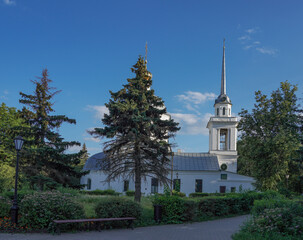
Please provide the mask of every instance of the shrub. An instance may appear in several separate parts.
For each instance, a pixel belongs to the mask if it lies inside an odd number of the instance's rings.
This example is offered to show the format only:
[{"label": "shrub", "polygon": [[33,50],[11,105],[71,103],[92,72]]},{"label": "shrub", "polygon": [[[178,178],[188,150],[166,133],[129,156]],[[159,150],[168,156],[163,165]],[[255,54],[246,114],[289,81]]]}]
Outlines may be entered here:
[{"label": "shrub", "polygon": [[181,197],[185,197],[186,195],[187,194],[174,190],[172,191],[172,195]]},{"label": "shrub", "polygon": [[256,200],[252,209],[252,213],[253,215],[257,215],[262,214],[265,209],[269,209],[285,207],[295,205],[297,204],[293,202],[288,200],[282,199],[263,199],[261,200]]},{"label": "shrub", "polygon": [[303,227],[303,206],[293,204],[286,207],[278,208],[274,208],[264,209],[264,211],[258,215],[254,217],[242,227],[240,232],[243,236],[244,233],[253,235],[269,236],[273,234],[276,236],[280,236],[280,238],[271,238],[274,239],[302,239]]},{"label": "shrub", "polygon": [[0,218],[7,217],[9,216],[10,210],[12,203],[6,198],[0,196]]},{"label": "shrub", "polygon": [[[134,217],[138,220],[140,220],[142,214],[142,210],[140,205],[136,202],[124,198],[112,197],[111,198],[107,198],[101,199],[98,203],[95,208],[96,216],[99,218],[110,218],[129,217]],[[123,226],[128,222],[114,222],[112,223],[108,223],[104,225],[115,227],[119,227]]]},{"label": "shrub", "polygon": [[[23,190],[18,190],[17,199],[18,197],[18,202],[19,204],[26,195],[30,195],[34,193],[36,191],[32,190],[28,190],[28,189],[25,190],[21,189]],[[14,198],[14,191],[6,191],[1,194],[3,197],[8,198],[11,200],[15,199]]]},{"label": "shrub", "polygon": [[84,211],[82,206],[74,201],[70,194],[63,194],[56,191],[50,192],[37,192],[34,194],[25,196],[21,203],[20,212],[21,215],[20,222],[21,225],[27,225],[34,229],[43,229],[48,228],[51,232],[54,226],[51,224],[53,220],[57,219],[61,220],[68,219],[78,219],[84,217]]},{"label": "shrub", "polygon": [[82,190],[81,193],[91,195],[108,195],[117,196],[121,193],[115,192],[115,190],[109,189],[105,190],[101,190],[97,189],[98,190],[88,191]]},{"label": "shrub", "polygon": [[189,197],[195,198],[196,197],[205,197],[210,195],[207,193],[196,192],[195,193],[191,193],[190,192]]},{"label": "shrub", "polygon": [[126,191],[126,195],[129,196],[135,196],[135,191],[131,190],[127,190],[129,191]]},{"label": "shrub", "polygon": [[194,201],[188,200],[183,199],[177,196],[172,196],[158,195],[154,198],[153,203],[155,205],[162,205],[163,211],[162,215],[163,219],[164,222],[171,223],[178,223],[184,221],[191,221],[195,217],[196,209],[196,204]]}]

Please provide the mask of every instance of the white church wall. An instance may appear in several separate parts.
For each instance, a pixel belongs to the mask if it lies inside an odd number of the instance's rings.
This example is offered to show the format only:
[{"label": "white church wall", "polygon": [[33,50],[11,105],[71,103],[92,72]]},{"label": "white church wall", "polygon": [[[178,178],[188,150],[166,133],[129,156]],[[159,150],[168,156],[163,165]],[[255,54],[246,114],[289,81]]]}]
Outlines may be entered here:
[{"label": "white church wall", "polygon": [[[174,171],[173,179],[181,179],[180,191],[188,195],[195,192],[196,179],[202,179],[202,192],[213,193],[220,192],[220,186],[226,186],[226,192],[230,192],[232,187],[235,187],[237,192],[241,189],[244,190],[252,190],[255,188],[251,185],[254,181],[253,178],[225,171]],[[123,193],[124,183],[124,179],[120,178],[115,181],[105,182],[106,176],[103,171],[92,171],[87,175],[83,176],[81,179],[81,184],[87,184],[87,179],[90,178],[91,180],[91,190],[101,189],[100,190],[112,189],[118,192]],[[142,179],[141,186],[141,191],[143,195],[151,195],[151,177],[147,177],[146,179]],[[129,190],[135,190],[135,185],[133,179],[129,179]],[[158,188],[158,193],[164,193],[164,186],[159,183]],[[227,174],[227,179],[222,181],[221,174]],[[168,177],[170,180],[170,175]]]}]

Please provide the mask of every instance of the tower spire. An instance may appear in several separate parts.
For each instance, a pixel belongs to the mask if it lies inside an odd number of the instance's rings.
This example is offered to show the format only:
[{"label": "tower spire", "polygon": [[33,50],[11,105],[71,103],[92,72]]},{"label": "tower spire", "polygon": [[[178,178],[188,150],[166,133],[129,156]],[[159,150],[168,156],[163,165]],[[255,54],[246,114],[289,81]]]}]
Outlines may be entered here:
[{"label": "tower spire", "polygon": [[147,66],[147,54],[148,50],[147,46],[147,42],[146,40],[145,49],[145,62]]},{"label": "tower spire", "polygon": [[225,61],[225,37],[223,40],[223,52],[222,67],[221,82],[221,95],[226,95],[226,76]]}]

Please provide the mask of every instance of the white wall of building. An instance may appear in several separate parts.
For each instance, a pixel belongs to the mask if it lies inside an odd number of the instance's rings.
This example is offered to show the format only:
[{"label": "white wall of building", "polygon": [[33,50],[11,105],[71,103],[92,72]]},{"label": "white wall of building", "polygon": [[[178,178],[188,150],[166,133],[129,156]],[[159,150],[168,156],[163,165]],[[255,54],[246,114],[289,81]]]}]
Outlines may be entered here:
[{"label": "white wall of building", "polygon": [[[202,192],[213,193],[220,192],[220,186],[226,186],[226,192],[231,192],[231,187],[235,187],[237,192],[241,189],[244,190],[253,190],[254,188],[252,184],[254,182],[253,178],[226,171],[175,171],[173,175],[173,179],[181,179],[180,191],[186,194],[187,196],[191,193],[195,192],[195,187],[196,179],[202,179],[203,183],[202,188]],[[81,184],[87,184],[87,179],[90,178],[91,180],[91,190],[101,189],[100,190],[112,189],[118,192],[123,193],[124,183],[124,179],[121,177],[116,180],[109,183],[105,182],[106,178],[106,174],[102,171],[91,171],[90,173],[82,177]],[[142,179],[141,188],[141,192],[145,195],[151,195],[151,177],[147,177],[146,180]],[[135,188],[134,180],[130,178],[129,183],[129,190],[134,190]],[[164,186],[159,184],[158,189],[159,194],[164,192]],[[227,179],[222,181],[221,174],[227,174]]]}]

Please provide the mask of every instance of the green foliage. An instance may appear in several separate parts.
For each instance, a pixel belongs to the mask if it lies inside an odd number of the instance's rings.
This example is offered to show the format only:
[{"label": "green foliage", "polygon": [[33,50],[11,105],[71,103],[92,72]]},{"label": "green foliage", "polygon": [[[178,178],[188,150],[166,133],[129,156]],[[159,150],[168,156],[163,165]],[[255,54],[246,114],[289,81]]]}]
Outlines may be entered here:
[{"label": "green foliage", "polygon": [[7,198],[0,196],[0,218],[7,217],[9,216],[10,210],[12,204]]},{"label": "green foliage", "polygon": [[[238,235],[240,236],[245,234],[255,236],[264,236],[264,239],[269,239],[268,236],[277,236],[279,237],[270,239],[303,239],[302,235],[303,231],[303,206],[296,204],[291,203],[287,204],[284,203],[284,206],[276,207],[275,204],[270,205],[262,211],[258,212],[253,218],[244,225]],[[234,239],[240,239],[235,237]]]},{"label": "green foliage", "polygon": [[135,195],[135,191],[131,190],[127,190],[129,191],[126,191],[126,195],[129,196],[134,196]]},{"label": "green foliage", "polygon": [[195,198],[196,197],[205,197],[210,195],[207,193],[196,192],[195,193],[191,193],[190,192],[189,197]]},{"label": "green foliage", "polygon": [[121,193],[115,192],[115,190],[109,189],[105,190],[101,190],[97,189],[98,190],[88,191],[82,190],[81,193],[91,195],[112,195],[117,196]]},{"label": "green foliage", "polygon": [[27,225],[34,229],[44,229],[48,228],[49,231],[54,231],[54,226],[51,222],[56,219],[62,220],[67,219],[77,219],[84,218],[84,211],[82,206],[74,201],[70,194],[63,194],[57,191],[53,191],[51,192],[37,192],[32,195],[25,196],[21,202],[20,213],[20,225],[23,226]]},{"label": "green foliage", "polygon": [[186,195],[186,194],[179,191],[173,190],[172,193],[172,195],[181,197],[185,197]]},{"label": "green foliage", "polygon": [[[140,205],[136,202],[122,198],[116,197],[117,198],[110,197],[112,198],[104,198],[99,201],[95,209],[96,215],[99,218],[109,218],[130,217],[135,217],[139,221],[142,215],[142,209]],[[114,223],[109,223],[105,225],[115,227],[120,227],[126,224],[127,224],[127,222],[123,223],[119,222],[112,222]]]},{"label": "green foliage", "polygon": [[44,69],[41,77],[34,81],[35,89],[33,95],[31,95],[20,92],[21,98],[19,102],[25,105],[20,113],[22,117],[29,126],[20,128],[22,135],[26,140],[22,156],[21,169],[31,184],[32,188],[38,187],[40,190],[49,189],[54,189],[60,186],[76,188],[80,188],[80,178],[83,174],[75,166],[80,163],[80,158],[82,155],[82,151],[74,154],[65,154],[67,148],[80,145],[80,143],[75,141],[64,141],[58,130],[63,123],[75,124],[76,121],[63,115],[50,115],[54,112],[53,105],[53,97],[60,91],[54,91],[54,88],[50,86],[51,80],[49,79],[47,69]]},{"label": "green foliage", "polygon": [[179,223],[183,221],[192,221],[195,216],[196,205],[194,201],[186,200],[177,196],[174,196],[156,195],[153,201],[154,206],[155,205],[162,205],[163,211],[163,221],[167,223]]},{"label": "green foliage", "polygon": [[238,127],[241,133],[241,139],[238,143],[239,161],[238,159],[239,173],[253,176],[256,180],[256,184],[257,188],[263,191],[269,189],[277,190],[279,184],[283,183],[286,187],[286,175],[295,176],[290,178],[290,186],[295,182],[299,180],[298,176],[302,175],[302,171],[297,163],[292,160],[297,154],[300,144],[300,131],[299,133],[300,119],[298,113],[298,107],[296,94],[297,86],[292,85],[287,81],[281,83],[280,89],[272,92],[270,98],[258,91],[255,94],[256,103],[251,113],[246,110],[242,110],[239,114],[241,118]]},{"label": "green foliage", "polygon": [[128,83],[124,85],[122,89],[117,92],[110,92],[111,96],[110,102],[104,105],[109,109],[109,114],[105,114],[102,120],[105,128],[96,128],[90,133],[96,137],[105,137],[111,139],[105,143],[103,150],[109,163],[107,171],[108,175],[107,181],[115,179],[123,174],[127,177],[135,176],[135,200],[140,202],[141,196],[141,179],[149,175],[154,175],[161,183],[166,183],[168,174],[170,161],[168,157],[171,154],[168,148],[172,145],[167,141],[170,137],[173,137],[175,132],[179,130],[178,125],[173,119],[165,120],[161,119],[162,115],[167,113],[163,100],[155,95],[154,90],[150,88],[152,84],[151,75],[147,69],[146,63],[141,56],[131,70],[136,76],[130,79],[127,79]]},{"label": "green foliage", "polygon": [[[22,190],[18,190],[17,199],[19,204],[26,195],[30,195],[34,193],[36,191],[25,189],[20,189]],[[11,200],[15,199],[14,198],[14,191],[6,191],[2,193],[1,192],[1,196],[2,196]]]},{"label": "green foliage", "polygon": [[258,200],[254,201],[254,205],[252,209],[252,214],[254,215],[258,215],[262,214],[265,210],[266,209],[281,208],[285,207],[289,207],[293,205],[298,205],[294,202],[290,201],[286,199],[261,199],[263,200]]}]

